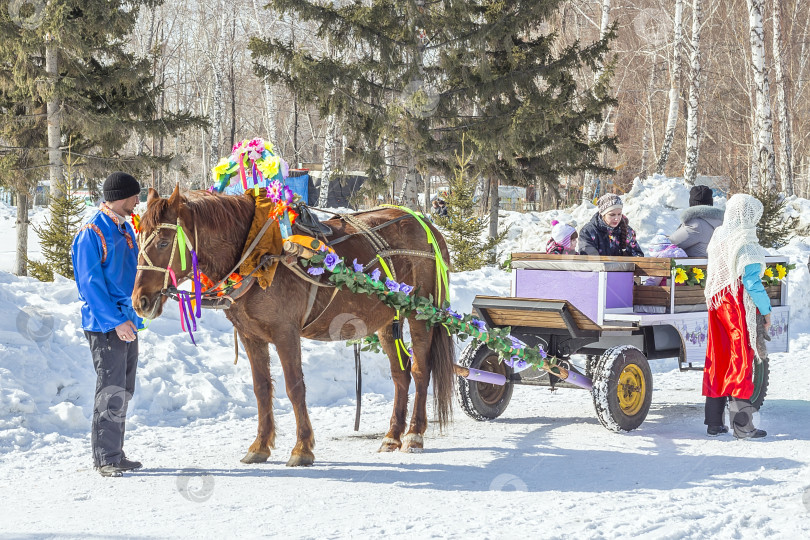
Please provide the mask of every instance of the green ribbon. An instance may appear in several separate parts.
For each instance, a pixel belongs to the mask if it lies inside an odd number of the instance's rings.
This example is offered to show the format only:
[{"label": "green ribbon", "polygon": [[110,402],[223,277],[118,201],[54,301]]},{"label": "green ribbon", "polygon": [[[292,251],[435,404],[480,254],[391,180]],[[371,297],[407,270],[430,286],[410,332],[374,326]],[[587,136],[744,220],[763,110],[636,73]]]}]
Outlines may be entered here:
[{"label": "green ribbon", "polygon": [[449,294],[448,273],[449,269],[443,258],[440,248],[429,226],[424,220],[424,216],[406,207],[384,204],[380,206],[394,208],[406,212],[416,219],[418,223],[422,226],[426,233],[428,243],[433,246],[435,258],[437,277],[437,295],[436,302],[441,306],[442,288],[443,283],[446,294]]},{"label": "green ribbon", "polygon": [[185,251],[186,251],[186,237],[182,227],[178,225],[177,228],[177,234],[179,251],[181,263],[181,270],[185,271],[187,267]]}]

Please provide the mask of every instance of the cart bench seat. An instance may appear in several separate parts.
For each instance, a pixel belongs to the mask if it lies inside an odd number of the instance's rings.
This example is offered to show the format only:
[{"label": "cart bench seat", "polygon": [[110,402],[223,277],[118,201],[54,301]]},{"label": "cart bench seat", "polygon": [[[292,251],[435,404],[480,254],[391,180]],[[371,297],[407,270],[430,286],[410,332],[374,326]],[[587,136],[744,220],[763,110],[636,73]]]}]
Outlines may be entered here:
[{"label": "cart bench seat", "polygon": [[520,327],[567,330],[573,337],[598,336],[606,332],[632,332],[638,328],[631,324],[613,323],[609,325],[598,325],[568,301],[562,300],[488,296],[478,295],[473,302],[473,308],[489,327]]}]

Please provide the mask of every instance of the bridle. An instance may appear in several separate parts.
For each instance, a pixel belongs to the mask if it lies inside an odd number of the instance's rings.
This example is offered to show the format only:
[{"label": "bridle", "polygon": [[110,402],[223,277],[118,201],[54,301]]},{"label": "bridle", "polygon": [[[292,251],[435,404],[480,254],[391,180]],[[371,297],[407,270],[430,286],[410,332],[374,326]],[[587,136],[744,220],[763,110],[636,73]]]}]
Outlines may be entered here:
[{"label": "bridle", "polygon": [[[170,280],[176,288],[177,282],[177,277],[172,269],[175,253],[179,253],[181,261],[181,270],[185,271],[187,267],[186,256],[186,249],[190,252],[192,259],[192,269],[194,281],[199,281],[197,277],[199,273],[197,257],[195,247],[197,243],[197,228],[195,227],[195,240],[193,245],[184,230],[182,219],[178,217],[175,224],[167,223],[159,223],[149,236],[142,242],[142,233],[138,233],[138,243],[140,247],[140,252],[147,264],[137,266],[136,270],[150,270],[164,273],[164,281],[161,293],[165,293],[168,289]],[[156,266],[147,254],[147,247],[155,240],[162,229],[174,230],[175,234],[172,244],[170,258],[166,268]],[[195,282],[195,288],[199,291],[199,284]]]}]

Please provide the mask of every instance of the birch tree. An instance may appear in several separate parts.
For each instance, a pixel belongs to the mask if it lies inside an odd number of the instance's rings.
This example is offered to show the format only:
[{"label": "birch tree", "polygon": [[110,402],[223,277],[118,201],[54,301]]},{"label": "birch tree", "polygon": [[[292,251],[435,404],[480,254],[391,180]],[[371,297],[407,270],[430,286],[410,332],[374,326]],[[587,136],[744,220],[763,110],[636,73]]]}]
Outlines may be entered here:
[{"label": "birch tree", "polygon": [[780,174],[782,181],[782,191],[788,196],[793,195],[794,189],[792,159],[792,139],[790,119],[790,113],[788,109],[787,84],[785,77],[781,24],[782,16],[782,0],[773,0],[773,52],[776,92],[776,116],[779,127],[780,147]]},{"label": "birch tree", "polygon": [[[267,76],[265,74],[262,79],[265,101],[265,114],[266,132],[267,138],[275,144],[277,135],[276,128],[276,122],[274,102],[274,95],[272,86]],[[254,20],[257,33],[260,38],[263,32],[263,27],[260,21],[259,8],[257,0],[252,0],[254,15]],[[269,11],[269,7],[265,6],[265,9]]]},{"label": "birch tree", "polygon": [[338,121],[336,116],[333,112],[327,118],[323,152],[322,169],[318,206],[323,208],[327,207],[329,188],[333,166],[333,157]]},{"label": "birch tree", "polygon": [[224,115],[223,102],[223,81],[225,73],[225,48],[227,35],[226,12],[228,4],[225,0],[221,0],[220,5],[219,37],[217,41],[215,55],[210,55],[214,81],[210,139],[209,168],[213,168],[220,158],[220,141],[221,129]]},{"label": "birch tree", "polygon": [[673,51],[670,80],[671,84],[669,92],[669,107],[665,137],[656,168],[656,174],[664,174],[674,139],[678,119],[680,104],[679,96],[681,79],[681,49],[683,29],[683,0],[676,0],[675,6]]},{"label": "birch tree", "polygon": [[[611,0],[601,0],[602,4],[601,20],[600,25],[600,40],[604,40],[610,30],[610,18]],[[595,184],[594,173],[591,171],[586,171],[584,180],[583,191],[583,201],[591,201],[595,195]],[[595,120],[588,123],[588,142],[592,145],[597,142],[598,134],[598,124]],[[594,74],[594,82],[597,83],[602,77],[604,73],[604,62],[600,61]]]},{"label": "birch tree", "polygon": [[751,57],[756,101],[756,111],[754,133],[754,144],[757,169],[757,173],[752,175],[750,187],[754,193],[760,189],[763,180],[768,190],[776,188],[774,148],[773,150],[773,132],[768,75],[765,63],[764,29],[763,18],[763,0],[748,0]]},{"label": "birch tree", "polygon": [[684,169],[684,177],[689,184],[694,184],[697,177],[697,169],[699,154],[698,117],[700,93],[701,61],[700,38],[702,19],[702,0],[692,0],[692,7],[693,12],[690,63],[690,80],[689,97],[687,107],[687,126],[686,157]]}]

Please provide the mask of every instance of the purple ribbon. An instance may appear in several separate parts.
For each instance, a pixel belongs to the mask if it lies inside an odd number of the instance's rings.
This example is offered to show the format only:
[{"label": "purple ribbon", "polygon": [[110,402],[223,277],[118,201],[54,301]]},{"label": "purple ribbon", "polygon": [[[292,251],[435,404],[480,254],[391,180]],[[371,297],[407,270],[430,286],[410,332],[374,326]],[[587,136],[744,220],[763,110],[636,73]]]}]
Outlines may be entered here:
[{"label": "purple ribbon", "polygon": [[193,279],[195,295],[196,305],[196,317],[201,318],[201,284],[198,266],[198,261],[196,252],[193,250],[191,250],[193,273]]},{"label": "purple ribbon", "polygon": [[191,311],[190,296],[187,291],[179,291],[178,294],[179,303],[181,310],[181,315],[185,321],[187,330],[194,345],[197,346],[192,331],[192,322],[194,327],[194,331],[196,331],[196,322]]}]

